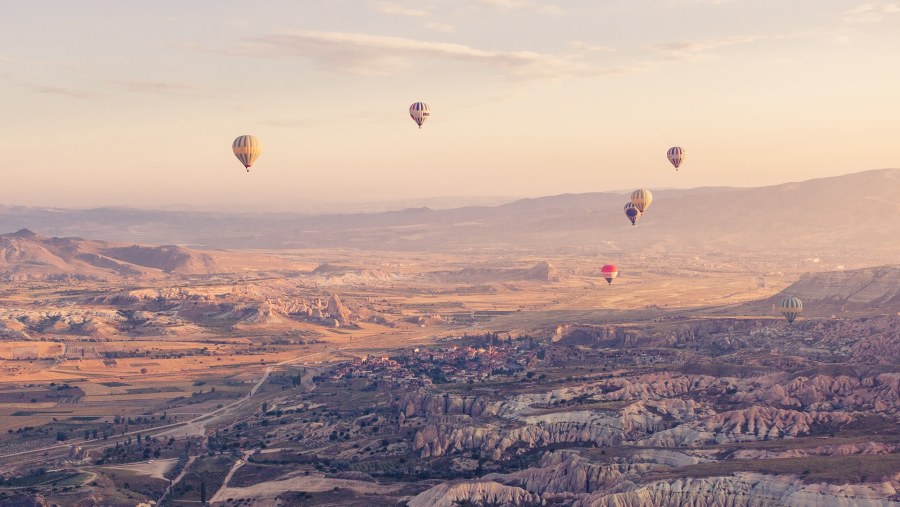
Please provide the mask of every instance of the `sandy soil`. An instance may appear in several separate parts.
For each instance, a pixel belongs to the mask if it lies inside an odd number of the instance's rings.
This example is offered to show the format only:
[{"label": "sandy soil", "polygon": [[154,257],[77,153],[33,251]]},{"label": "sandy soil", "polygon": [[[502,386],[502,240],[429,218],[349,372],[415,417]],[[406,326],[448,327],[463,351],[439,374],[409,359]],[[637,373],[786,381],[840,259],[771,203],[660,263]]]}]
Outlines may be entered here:
[{"label": "sandy soil", "polygon": [[122,470],[131,472],[137,474],[163,480],[168,480],[163,476],[169,470],[179,461],[175,458],[169,459],[159,459],[155,460],[151,463],[146,462],[136,463],[125,465],[107,466],[101,468],[104,470]]}]

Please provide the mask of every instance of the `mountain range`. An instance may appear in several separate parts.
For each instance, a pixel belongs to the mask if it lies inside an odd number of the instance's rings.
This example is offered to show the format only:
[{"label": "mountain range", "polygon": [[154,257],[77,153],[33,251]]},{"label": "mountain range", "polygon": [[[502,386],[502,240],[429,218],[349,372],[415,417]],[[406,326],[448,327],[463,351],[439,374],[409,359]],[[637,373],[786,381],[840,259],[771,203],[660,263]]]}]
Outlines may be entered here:
[{"label": "mountain range", "polygon": [[112,241],[192,245],[207,248],[316,248],[333,247],[390,250],[463,250],[475,248],[511,248],[537,250],[553,250],[577,248],[611,248],[661,253],[681,250],[730,251],[777,255],[819,255],[823,252],[840,251],[848,258],[860,257],[870,264],[887,264],[900,255],[900,169],[883,169],[780,185],[752,188],[711,187],[682,190],[654,190],[653,204],[633,228],[622,212],[628,196],[617,192],[570,194],[520,200],[497,206],[472,206],[441,210],[414,208],[380,213],[309,215],[282,213],[235,214],[107,208],[77,210],[6,206],[0,207],[0,230],[32,229],[48,236],[82,236]]}]

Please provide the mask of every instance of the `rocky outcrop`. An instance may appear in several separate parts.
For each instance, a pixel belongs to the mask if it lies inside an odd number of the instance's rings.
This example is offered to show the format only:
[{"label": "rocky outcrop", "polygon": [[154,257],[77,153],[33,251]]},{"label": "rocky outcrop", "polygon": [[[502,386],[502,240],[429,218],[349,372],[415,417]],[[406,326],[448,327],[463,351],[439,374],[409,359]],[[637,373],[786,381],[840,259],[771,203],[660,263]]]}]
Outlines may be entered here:
[{"label": "rocky outcrop", "polygon": [[806,412],[755,406],[745,409],[723,412],[693,423],[684,424],[668,430],[662,431],[637,442],[638,445],[661,447],[678,447],[718,443],[716,444],[761,440],[774,440],[784,438],[793,438],[809,433],[814,425],[828,423],[846,424],[852,420],[852,415],[840,412],[828,413]]},{"label": "rocky outcrop", "polygon": [[731,454],[732,459],[770,459],[793,458],[813,456],[838,456],[861,455],[883,455],[895,453],[900,449],[899,445],[871,442],[856,444],[826,445],[807,448],[797,448],[781,450],[740,449]]},{"label": "rocky outcrop", "polygon": [[508,474],[489,474],[485,479],[523,488],[527,491],[543,495],[550,494],[609,492],[635,486],[634,482],[651,469],[653,465],[644,463],[628,464],[596,464],[580,456],[579,452],[569,451],[558,451],[544,454],[539,466]]},{"label": "rocky outcrop", "polygon": [[290,320],[287,316],[278,311],[270,302],[264,302],[251,308],[246,312],[246,316],[242,317],[241,323],[246,324],[282,324]]},{"label": "rocky outcrop", "polygon": [[546,261],[541,261],[529,269],[523,274],[522,278],[526,280],[532,280],[546,282],[556,282],[560,280],[560,275],[553,265]]},{"label": "rocky outcrop", "polygon": [[812,377],[802,376],[781,381],[779,377],[764,379],[757,383],[758,389],[741,389],[731,397],[737,403],[763,403],[792,408],[821,411],[845,410],[858,411],[867,411],[897,416],[900,412],[900,373],[885,373],[877,375],[858,378],[842,375],[833,376],[819,375]]},{"label": "rocky outcrop", "polygon": [[507,507],[526,507],[546,505],[544,501],[539,495],[533,494],[521,488],[501,484],[496,482],[483,480],[470,482],[440,484],[413,497],[408,503],[408,507],[455,507],[466,501],[473,505],[501,505]]},{"label": "rocky outcrop", "polygon": [[415,416],[430,417],[448,415],[467,415],[471,417],[479,417],[483,415],[497,415],[496,404],[477,397],[463,396],[452,394],[438,394],[427,392],[418,392],[405,397],[395,403],[395,407],[399,412],[401,420]]},{"label": "rocky outcrop", "polygon": [[513,426],[490,423],[481,425],[468,424],[464,426],[438,423],[425,425],[414,435],[413,446],[423,458],[441,456],[460,451],[477,449],[490,455],[496,460],[505,458],[507,453],[559,444],[588,444],[598,446],[616,446],[644,440],[648,435],[663,431],[676,424],[692,421],[704,410],[697,402],[678,400],[665,400],[658,402],[640,402],[630,405],[619,412],[570,411],[520,417],[519,426]]},{"label": "rocky outcrop", "polygon": [[890,500],[890,496],[896,494],[895,485],[891,484],[845,486],[820,484],[808,485],[790,476],[770,476],[753,473],[737,473],[727,477],[691,478],[653,482],[632,490],[609,495],[599,494],[584,496],[573,503],[574,507],[714,507],[722,506],[737,507],[773,507],[782,506],[803,507],[881,507],[896,506],[897,502]]},{"label": "rocky outcrop", "polygon": [[343,325],[350,322],[351,312],[343,304],[340,298],[337,294],[332,294],[325,306],[324,311],[327,316],[334,319]]}]

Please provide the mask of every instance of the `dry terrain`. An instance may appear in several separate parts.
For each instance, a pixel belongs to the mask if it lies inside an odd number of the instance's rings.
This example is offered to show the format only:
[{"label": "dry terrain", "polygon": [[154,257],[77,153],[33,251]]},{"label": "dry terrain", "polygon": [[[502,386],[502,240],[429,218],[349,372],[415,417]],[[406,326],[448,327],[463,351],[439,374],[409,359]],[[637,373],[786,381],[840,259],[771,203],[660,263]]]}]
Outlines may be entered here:
[{"label": "dry terrain", "polygon": [[[731,246],[627,249],[612,245],[577,248],[459,248],[440,251],[384,251],[332,247],[229,251],[47,237],[22,229],[0,237],[0,496],[67,506],[198,505],[201,500],[217,505],[525,505],[618,506],[896,505],[900,499],[900,321],[896,266],[843,265],[843,251],[823,243],[816,257],[792,255],[783,258]],[[787,293],[803,298],[805,314],[790,327],[774,308]],[[600,277],[601,265],[616,262],[621,274],[611,285]]]}]

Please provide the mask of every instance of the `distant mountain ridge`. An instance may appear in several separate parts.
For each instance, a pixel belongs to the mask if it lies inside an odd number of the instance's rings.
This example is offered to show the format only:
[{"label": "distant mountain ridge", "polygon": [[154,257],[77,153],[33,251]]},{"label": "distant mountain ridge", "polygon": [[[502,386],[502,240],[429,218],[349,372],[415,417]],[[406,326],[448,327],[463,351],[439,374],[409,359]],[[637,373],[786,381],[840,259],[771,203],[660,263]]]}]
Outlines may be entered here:
[{"label": "distant mountain ridge", "polygon": [[215,248],[279,248],[334,247],[391,250],[431,250],[485,248],[524,248],[536,250],[582,247],[663,252],[681,248],[732,249],[777,254],[784,251],[814,255],[822,250],[837,249],[870,258],[869,264],[883,264],[900,255],[900,233],[900,169],[885,169],[757,188],[699,188],[684,190],[654,190],[653,204],[634,228],[621,213],[628,196],[617,193],[568,194],[521,200],[498,206],[474,206],[442,210],[418,208],[371,214],[332,214],[316,216],[284,213],[244,214],[199,213],[106,208],[78,210],[0,207],[0,230],[14,230],[25,227],[47,234],[155,244],[187,244]]},{"label": "distant mountain ridge", "polygon": [[805,273],[795,282],[777,294],[761,300],[745,303],[736,307],[738,312],[749,315],[778,313],[778,306],[785,297],[792,296],[798,297],[803,303],[803,316],[818,317],[858,315],[893,315],[900,314],[900,264],[845,270]]},{"label": "distant mountain ridge", "polygon": [[777,304],[782,297],[789,295],[799,297],[804,303],[804,310],[817,310],[821,312],[868,311],[882,310],[891,313],[900,313],[900,265],[891,265],[851,270],[816,273],[808,273],[786,289],[779,295],[770,299],[770,303]]},{"label": "distant mountain ridge", "polygon": [[123,245],[72,237],[66,238],[41,236],[27,229],[22,229],[14,233],[0,234],[0,274],[6,278],[29,277],[43,278],[58,276],[106,276],[111,275],[136,276],[166,273],[175,274],[207,274],[225,271],[211,255],[174,245],[155,247],[132,245]]}]

